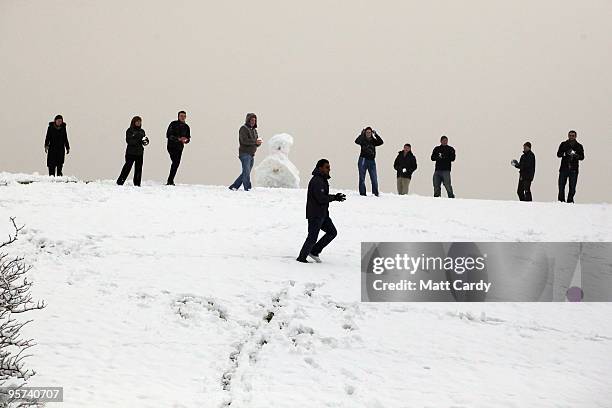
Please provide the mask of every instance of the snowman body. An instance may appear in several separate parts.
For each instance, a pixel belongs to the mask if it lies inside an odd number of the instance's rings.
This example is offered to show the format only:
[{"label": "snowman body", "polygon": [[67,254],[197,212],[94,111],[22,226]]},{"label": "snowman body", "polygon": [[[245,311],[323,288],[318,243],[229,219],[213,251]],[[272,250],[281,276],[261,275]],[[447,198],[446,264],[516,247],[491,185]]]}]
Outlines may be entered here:
[{"label": "snowman body", "polygon": [[290,161],[288,155],[293,143],[293,137],[288,134],[277,134],[270,139],[267,143],[269,150],[269,155],[256,167],[255,182],[258,187],[280,188],[299,188],[299,171],[295,165]]}]

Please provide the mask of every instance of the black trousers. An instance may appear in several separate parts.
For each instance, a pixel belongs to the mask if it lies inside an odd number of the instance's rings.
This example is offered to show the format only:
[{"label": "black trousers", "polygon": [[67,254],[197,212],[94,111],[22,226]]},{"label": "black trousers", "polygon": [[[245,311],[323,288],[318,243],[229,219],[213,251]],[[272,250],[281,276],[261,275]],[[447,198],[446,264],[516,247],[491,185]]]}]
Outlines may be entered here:
[{"label": "black trousers", "polygon": [[52,166],[48,166],[49,172],[49,176],[56,176],[56,175],[60,177],[63,176],[62,169],[63,169],[63,165],[61,164],[57,164],[59,165]]},{"label": "black trousers", "polygon": [[532,181],[530,180],[525,180],[519,179],[517,191],[518,196],[520,201],[532,201],[532,194],[530,189]]},{"label": "black trousers", "polygon": [[[322,218],[308,218],[308,235],[300,252],[298,259],[304,260],[310,254],[318,256],[322,251],[337,235],[337,231],[330,217],[329,216]],[[321,239],[317,241],[319,233],[322,229],[325,233]]]},{"label": "black trousers", "polygon": [[566,202],[565,195],[565,187],[569,179],[569,189],[567,197],[567,203],[574,203],[574,195],[575,195],[578,176],[578,171],[574,170],[561,170],[559,173],[559,178],[558,183],[559,189],[558,200],[562,202]]},{"label": "black trousers", "polygon": [[123,185],[129,175],[133,165],[135,164],[134,178],[133,181],[135,186],[140,186],[141,182],[143,162],[143,155],[137,155],[125,154],[125,163],[122,169],[119,177],[117,181],[117,185]]},{"label": "black trousers", "polygon": [[183,149],[178,149],[168,148],[169,153],[171,161],[171,166],[170,171],[167,182],[169,184],[174,184],[174,179],[178,170],[181,160]]}]

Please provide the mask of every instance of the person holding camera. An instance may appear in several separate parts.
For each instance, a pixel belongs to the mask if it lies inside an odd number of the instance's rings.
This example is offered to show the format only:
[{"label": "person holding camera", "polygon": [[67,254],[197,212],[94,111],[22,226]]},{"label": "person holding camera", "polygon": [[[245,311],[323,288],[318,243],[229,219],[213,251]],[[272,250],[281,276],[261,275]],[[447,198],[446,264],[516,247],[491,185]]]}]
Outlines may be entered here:
[{"label": "person holding camera", "polygon": [[125,163],[122,169],[119,177],[117,181],[117,185],[123,185],[129,175],[133,165],[135,164],[134,176],[133,180],[134,186],[140,186],[141,182],[144,151],[144,146],[149,145],[149,140],[141,126],[142,126],[142,118],[136,115],[132,120],[130,126],[126,131],[126,142],[127,144],[125,156]]},{"label": "person holding camera", "polygon": [[532,146],[530,142],[525,142],[523,146],[523,153],[519,161],[515,160],[512,160],[511,164],[515,167],[519,169],[519,179],[517,193],[520,201],[532,201],[531,184],[534,178],[536,165],[536,159],[534,154],[531,149]]},{"label": "person holding camera", "polygon": [[184,145],[189,143],[191,138],[189,125],[186,122],[186,112],[181,110],[178,114],[178,120],[171,122],[167,130],[167,148],[171,161],[171,167],[167,182],[167,185],[174,186],[174,180],[180,164],[183,151]]},{"label": "person holding camera", "polygon": [[394,168],[397,173],[397,188],[399,196],[408,194],[412,174],[417,168],[417,160],[411,150],[411,144],[406,143],[401,151],[399,151],[394,163]]},{"label": "person holding camera", "polygon": [[444,184],[445,190],[446,188],[448,198],[455,198],[451,182],[451,170],[452,162],[456,159],[455,149],[448,145],[448,140],[447,136],[442,136],[440,140],[440,145],[436,146],[432,151],[431,160],[435,162],[435,169],[433,177],[434,197],[441,197],[441,184]]},{"label": "person holding camera", "polygon": [[379,196],[377,174],[376,164],[375,160],[376,154],[376,147],[382,145],[384,142],[378,133],[370,127],[365,127],[355,141],[355,143],[361,146],[360,155],[358,161],[359,183],[359,191],[361,196],[366,196],[366,188],[365,181],[366,171],[369,173],[372,187],[372,192],[375,196]]},{"label": "person holding camera", "polygon": [[[321,159],[317,163],[308,186],[306,209],[306,217],[308,221],[308,235],[296,260],[303,263],[309,263],[307,257],[312,258],[317,264],[322,262],[319,256],[322,251],[337,235],[337,231],[329,215],[329,203],[333,201],[343,202],[346,198],[345,194],[339,193],[333,195],[329,195],[330,163],[325,159]],[[322,229],[325,233],[321,239],[317,241],[319,233]]]},{"label": "person holding camera", "polygon": [[[558,200],[561,202],[573,203],[575,194],[579,170],[579,162],[584,160],[584,148],[577,140],[577,133],[575,130],[571,130],[568,134],[568,139],[560,144],[557,153],[557,157],[561,158],[561,162],[559,171],[558,188],[559,186]],[[565,193],[565,187],[568,182],[569,179],[569,190],[566,200]]]}]

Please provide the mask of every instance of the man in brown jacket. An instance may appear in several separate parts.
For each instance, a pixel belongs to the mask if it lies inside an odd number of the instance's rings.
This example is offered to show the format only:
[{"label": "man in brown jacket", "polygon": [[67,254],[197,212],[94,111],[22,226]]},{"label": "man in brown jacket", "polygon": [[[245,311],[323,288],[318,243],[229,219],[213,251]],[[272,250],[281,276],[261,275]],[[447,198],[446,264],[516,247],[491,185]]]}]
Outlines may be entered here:
[{"label": "man in brown jacket", "polygon": [[246,117],[245,123],[239,130],[239,158],[241,162],[242,172],[230,187],[230,190],[238,190],[242,184],[245,191],[249,191],[251,188],[250,174],[254,163],[254,157],[258,147],[262,144],[262,140],[258,136],[257,129],[257,116],[253,113],[248,113]]}]

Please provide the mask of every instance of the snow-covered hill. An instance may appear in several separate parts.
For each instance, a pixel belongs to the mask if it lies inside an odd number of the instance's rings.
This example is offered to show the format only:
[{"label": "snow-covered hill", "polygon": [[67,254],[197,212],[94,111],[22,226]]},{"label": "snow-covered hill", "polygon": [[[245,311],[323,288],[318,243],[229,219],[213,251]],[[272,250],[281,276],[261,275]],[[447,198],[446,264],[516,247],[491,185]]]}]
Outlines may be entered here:
[{"label": "snow-covered hill", "polygon": [[331,213],[340,235],[323,254],[324,264],[303,265],[294,261],[305,236],[305,190],[259,190],[231,192],[224,187],[182,185],[172,188],[150,183],[139,189],[129,186],[119,187],[108,181],[85,183],[72,180],[0,173],[0,233],[9,232],[9,215],[26,226],[11,253],[24,255],[33,266],[34,298],[46,300],[48,308],[31,314],[34,319],[25,332],[38,341],[27,363],[38,372],[31,385],[64,386],[65,407],[524,407],[611,407],[612,329],[611,304],[480,304],[360,304],[360,241],[612,241],[612,206],[439,199],[415,196],[362,197],[348,190],[346,203],[332,203]]}]

